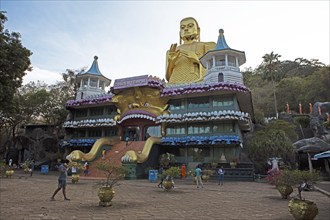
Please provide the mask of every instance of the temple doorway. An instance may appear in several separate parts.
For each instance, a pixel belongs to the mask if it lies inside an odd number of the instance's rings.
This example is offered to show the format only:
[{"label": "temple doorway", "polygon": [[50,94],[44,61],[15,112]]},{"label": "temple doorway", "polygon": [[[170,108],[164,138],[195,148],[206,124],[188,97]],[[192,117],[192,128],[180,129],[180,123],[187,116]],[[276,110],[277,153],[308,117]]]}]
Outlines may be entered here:
[{"label": "temple doorway", "polygon": [[127,136],[129,141],[139,141],[140,139],[140,130],[139,126],[127,126],[129,127],[125,127],[124,134],[124,140],[127,140]]}]

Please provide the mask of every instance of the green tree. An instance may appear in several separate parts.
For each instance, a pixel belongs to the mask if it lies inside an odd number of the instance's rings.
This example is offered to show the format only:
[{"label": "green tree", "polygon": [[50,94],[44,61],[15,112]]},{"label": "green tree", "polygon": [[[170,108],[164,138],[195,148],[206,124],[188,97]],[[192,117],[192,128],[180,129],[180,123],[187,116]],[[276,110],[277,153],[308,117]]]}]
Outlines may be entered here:
[{"label": "green tree", "polygon": [[276,116],[278,115],[277,103],[276,94],[276,86],[275,82],[279,81],[283,76],[279,71],[280,62],[279,59],[282,56],[278,54],[277,54],[272,51],[270,54],[266,54],[261,58],[263,58],[263,62],[262,63],[258,68],[263,74],[263,75],[266,80],[270,80],[272,83],[274,100],[274,104]]},{"label": "green tree", "polygon": [[32,70],[30,59],[29,57],[32,55],[31,51],[24,47],[21,42],[21,35],[17,32],[9,32],[4,26],[7,19],[4,11],[0,11],[0,72],[0,112],[4,115],[9,114],[14,111],[15,106],[14,101],[14,95],[16,91],[22,84],[22,79],[26,72]]},{"label": "green tree", "polygon": [[330,100],[330,94],[329,90],[330,86],[330,68],[329,66],[327,67],[323,67],[318,69],[312,74],[305,78],[304,92],[305,96],[305,102],[309,102],[313,103],[317,101],[324,102],[326,102]]},{"label": "green tree", "polygon": [[285,78],[280,81],[277,87],[278,101],[278,105],[282,107],[284,111],[286,103],[290,103],[290,109],[299,112],[299,103],[304,103],[305,99],[305,82],[304,78],[303,78],[296,76],[295,77]]},{"label": "green tree", "polygon": [[266,125],[265,128],[252,134],[252,136],[248,137],[246,144],[246,149],[249,156],[256,166],[259,167],[258,171],[264,172],[266,167],[266,163],[269,158],[276,157],[280,157],[288,162],[292,161],[294,149],[291,143],[296,140],[297,136],[294,130],[295,126],[288,123],[288,122],[281,120],[277,120]]}]

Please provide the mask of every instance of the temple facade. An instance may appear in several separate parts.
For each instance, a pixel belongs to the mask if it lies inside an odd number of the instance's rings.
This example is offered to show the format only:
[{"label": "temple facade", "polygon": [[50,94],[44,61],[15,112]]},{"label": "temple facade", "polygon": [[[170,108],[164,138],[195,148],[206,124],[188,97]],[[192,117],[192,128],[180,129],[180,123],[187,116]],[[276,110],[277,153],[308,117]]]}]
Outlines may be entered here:
[{"label": "temple facade", "polygon": [[74,160],[90,161],[91,164],[100,158],[102,149],[108,150],[107,155],[110,159],[116,157],[121,164],[131,164],[134,170],[132,175],[138,176],[147,167],[157,167],[159,156],[167,152],[174,154],[177,164],[184,164],[189,167],[199,164],[209,164],[214,163],[225,167],[232,161],[239,161],[244,144],[243,139],[244,133],[251,131],[253,127],[254,116],[250,90],[244,84],[242,74],[239,67],[246,62],[245,53],[241,51],[232,49],[227,45],[224,35],[224,31],[220,29],[216,46],[209,50],[199,58],[200,68],[204,68],[202,78],[194,82],[184,81],[180,77],[180,82],[168,82],[157,77],[146,75],[132,77],[115,80],[109,91],[105,91],[105,87],[109,85],[111,81],[100,72],[96,57],[90,69],[84,73],[78,74],[77,79],[79,86],[76,99],[67,102],[66,107],[70,112],[70,119],[63,124],[66,129],[66,137],[62,144],[70,158]]}]

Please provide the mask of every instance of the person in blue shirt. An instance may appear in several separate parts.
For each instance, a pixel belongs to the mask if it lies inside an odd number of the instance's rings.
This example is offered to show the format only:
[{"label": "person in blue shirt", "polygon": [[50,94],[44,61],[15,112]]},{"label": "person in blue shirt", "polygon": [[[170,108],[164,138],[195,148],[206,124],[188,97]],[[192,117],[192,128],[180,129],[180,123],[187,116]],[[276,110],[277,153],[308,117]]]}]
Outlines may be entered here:
[{"label": "person in blue shirt", "polygon": [[58,183],[58,187],[53,194],[51,198],[52,201],[56,200],[55,199],[55,195],[62,189],[63,194],[64,198],[64,200],[70,200],[66,195],[66,180],[67,176],[68,162],[70,162],[66,159],[63,159],[61,162],[61,163],[58,168],[60,175],[59,173]]},{"label": "person in blue shirt", "polygon": [[203,184],[202,180],[201,176],[202,178],[202,171],[199,165],[198,165],[195,170],[196,180],[197,188],[201,187],[202,188],[203,188]]},{"label": "person in blue shirt", "polygon": [[217,173],[219,176],[219,180],[218,185],[221,185],[219,184],[223,185],[224,177],[225,170],[224,172],[223,167],[223,165],[222,167],[218,169]]}]

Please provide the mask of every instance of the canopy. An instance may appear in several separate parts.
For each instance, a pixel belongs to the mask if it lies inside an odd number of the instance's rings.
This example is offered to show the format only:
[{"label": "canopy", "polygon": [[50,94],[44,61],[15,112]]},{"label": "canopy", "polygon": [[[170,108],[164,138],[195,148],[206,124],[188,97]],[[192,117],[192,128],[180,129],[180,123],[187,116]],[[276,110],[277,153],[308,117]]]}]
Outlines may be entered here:
[{"label": "canopy", "polygon": [[315,154],[313,158],[319,159],[324,158],[330,158],[330,150],[328,151],[326,151],[321,153]]},{"label": "canopy", "polygon": [[296,148],[296,151],[299,153],[319,153],[330,150],[330,144],[327,143],[321,139],[316,137],[312,137],[314,138],[303,139],[298,141],[293,144]]}]

